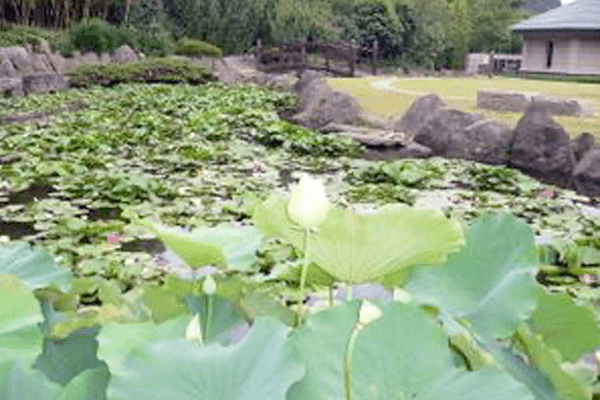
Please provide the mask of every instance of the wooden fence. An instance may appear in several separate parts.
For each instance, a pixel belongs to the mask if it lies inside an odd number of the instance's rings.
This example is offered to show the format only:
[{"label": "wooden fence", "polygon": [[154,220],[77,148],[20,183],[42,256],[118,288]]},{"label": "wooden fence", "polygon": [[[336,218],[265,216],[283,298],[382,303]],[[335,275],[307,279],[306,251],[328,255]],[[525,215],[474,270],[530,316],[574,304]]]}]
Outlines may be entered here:
[{"label": "wooden fence", "polygon": [[[376,67],[375,63],[377,59],[378,44],[375,40],[372,48],[366,48],[347,42],[334,42],[320,43],[309,41],[298,41],[290,43],[283,43],[276,46],[263,46],[259,38],[255,50],[255,61],[257,69],[267,72],[295,69],[320,69],[343,75],[354,76],[355,68],[358,64],[371,64],[372,72],[376,76]],[[345,61],[349,67],[347,71],[336,70],[332,65],[332,61]],[[320,65],[309,61],[309,54],[316,54],[323,58],[324,62]]]}]

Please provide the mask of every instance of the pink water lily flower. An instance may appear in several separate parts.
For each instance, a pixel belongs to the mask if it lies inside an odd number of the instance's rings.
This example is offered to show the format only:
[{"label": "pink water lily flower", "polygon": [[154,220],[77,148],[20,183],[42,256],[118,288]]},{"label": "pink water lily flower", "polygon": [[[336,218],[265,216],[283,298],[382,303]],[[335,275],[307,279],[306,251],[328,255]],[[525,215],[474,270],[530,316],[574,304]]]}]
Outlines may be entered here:
[{"label": "pink water lily flower", "polygon": [[539,194],[539,197],[550,198],[552,198],[554,194],[551,190],[544,190],[543,192]]},{"label": "pink water lily flower", "polygon": [[107,236],[107,241],[110,243],[118,243],[120,240],[120,236],[117,234],[111,234]]}]

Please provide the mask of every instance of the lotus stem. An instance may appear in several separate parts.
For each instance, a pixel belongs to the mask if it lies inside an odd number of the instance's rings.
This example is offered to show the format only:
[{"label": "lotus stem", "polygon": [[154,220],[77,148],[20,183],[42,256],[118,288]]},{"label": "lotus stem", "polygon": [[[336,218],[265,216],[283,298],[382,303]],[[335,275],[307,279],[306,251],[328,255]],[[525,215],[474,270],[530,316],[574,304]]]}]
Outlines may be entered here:
[{"label": "lotus stem", "polygon": [[329,288],[329,306],[332,307],[334,306],[334,300],[333,287],[333,283]]},{"label": "lotus stem", "polygon": [[212,319],[213,317],[213,295],[207,295],[207,319],[205,325],[205,338],[204,336],[205,341],[209,340]]},{"label": "lotus stem", "polygon": [[308,257],[309,245],[310,230],[307,228],[305,231],[305,240],[304,257],[301,274],[300,289],[301,295],[304,296],[304,292],[307,272],[309,261]]},{"label": "lotus stem", "polygon": [[346,400],[352,400],[352,355],[355,344],[356,339],[361,329],[358,323],[353,329],[350,337],[346,351],[345,357],[344,370],[345,392],[346,396]]}]

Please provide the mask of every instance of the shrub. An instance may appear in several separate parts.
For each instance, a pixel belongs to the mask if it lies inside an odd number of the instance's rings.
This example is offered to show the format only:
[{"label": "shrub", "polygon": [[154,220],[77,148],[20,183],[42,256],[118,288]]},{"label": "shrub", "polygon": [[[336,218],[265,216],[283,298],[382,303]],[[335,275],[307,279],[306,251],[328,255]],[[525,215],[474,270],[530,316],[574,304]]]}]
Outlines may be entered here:
[{"label": "shrub", "polygon": [[62,35],[61,31],[54,31],[31,26],[15,25],[10,26],[6,25],[0,31],[0,47],[23,46],[23,47],[29,44],[36,46],[40,44],[42,40],[48,41],[52,50],[59,49]]},{"label": "shrub", "polygon": [[126,43],[135,48],[137,44],[133,34],[126,29],[113,26],[103,20],[97,19],[93,19],[88,22],[73,24],[67,33],[67,37],[61,46],[61,53],[65,56],[71,55],[74,50],[79,50],[82,52],[94,51],[99,55],[103,53],[108,53],[112,54],[117,48]]},{"label": "shrub", "polygon": [[209,43],[196,39],[192,39],[185,37],[178,41],[175,53],[179,55],[183,55],[193,57],[203,56],[214,57],[222,57],[222,52],[220,48]]},{"label": "shrub", "polygon": [[139,82],[156,83],[160,82],[167,83],[181,83],[200,84],[216,80],[203,65],[192,64],[189,60],[158,58],[150,58],[145,60],[121,64],[106,64],[84,65],[78,68],[70,74],[71,78],[71,85],[78,87],[87,87],[93,85],[99,85],[112,86],[121,83]]}]

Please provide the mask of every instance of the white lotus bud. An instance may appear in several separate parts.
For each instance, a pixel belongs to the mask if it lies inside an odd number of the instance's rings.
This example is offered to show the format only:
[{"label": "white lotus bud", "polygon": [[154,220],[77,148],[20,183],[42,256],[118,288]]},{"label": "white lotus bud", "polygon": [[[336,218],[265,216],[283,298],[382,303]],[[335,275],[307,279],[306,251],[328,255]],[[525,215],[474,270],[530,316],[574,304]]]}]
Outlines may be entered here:
[{"label": "white lotus bud", "polygon": [[359,311],[359,321],[358,319],[359,324],[365,326],[375,321],[383,316],[383,312],[379,308],[368,301],[364,300]]},{"label": "white lotus bud", "polygon": [[202,342],[202,337],[200,321],[200,315],[197,313],[192,317],[188,326],[186,330],[185,338],[189,340]]},{"label": "white lotus bud", "polygon": [[403,289],[399,288],[394,288],[393,295],[393,299],[396,301],[403,303],[409,303],[411,302],[413,298],[411,294],[407,291]]},{"label": "white lotus bud", "polygon": [[214,295],[216,292],[217,287],[216,283],[214,279],[211,275],[207,275],[205,279],[204,280],[202,287],[202,291],[207,295]]},{"label": "white lotus bud", "polygon": [[296,223],[305,228],[315,228],[326,219],[330,207],[330,203],[326,197],[324,185],[321,181],[308,175],[303,175],[300,180],[299,184],[293,189],[290,198],[287,209],[289,217]]}]

